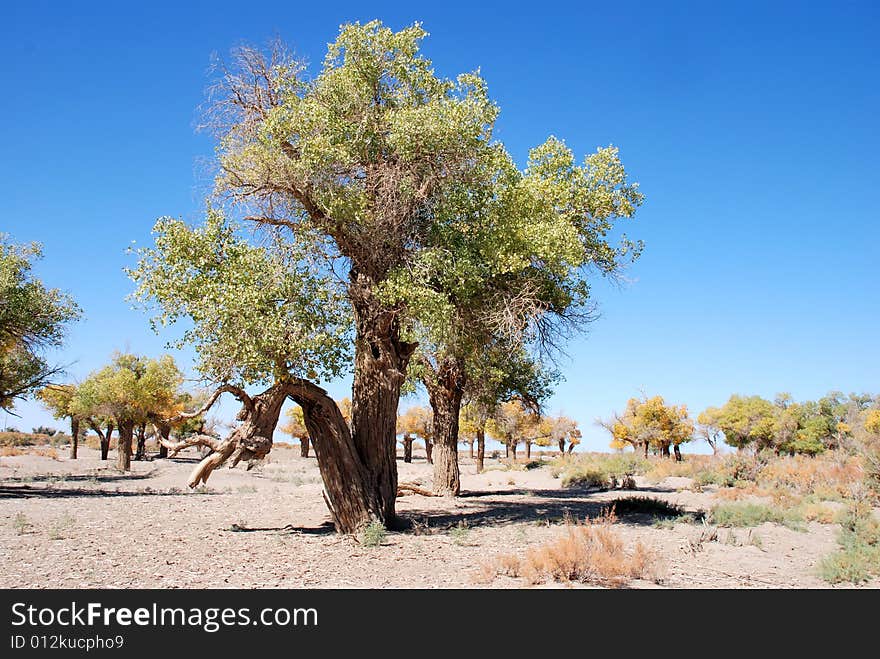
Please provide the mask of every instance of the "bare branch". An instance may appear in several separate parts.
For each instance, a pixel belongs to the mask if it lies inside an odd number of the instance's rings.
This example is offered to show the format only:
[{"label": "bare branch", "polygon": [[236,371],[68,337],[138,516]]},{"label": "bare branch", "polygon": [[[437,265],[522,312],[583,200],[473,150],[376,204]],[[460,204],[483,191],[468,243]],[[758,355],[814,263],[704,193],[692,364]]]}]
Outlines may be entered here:
[{"label": "bare branch", "polygon": [[190,447],[201,446],[205,446],[215,451],[219,451],[221,444],[221,440],[211,436],[202,434],[194,435],[188,437],[184,439],[173,442],[164,438],[159,434],[157,434],[157,439],[161,445],[165,447],[171,451],[168,457],[175,457],[180,451]]}]

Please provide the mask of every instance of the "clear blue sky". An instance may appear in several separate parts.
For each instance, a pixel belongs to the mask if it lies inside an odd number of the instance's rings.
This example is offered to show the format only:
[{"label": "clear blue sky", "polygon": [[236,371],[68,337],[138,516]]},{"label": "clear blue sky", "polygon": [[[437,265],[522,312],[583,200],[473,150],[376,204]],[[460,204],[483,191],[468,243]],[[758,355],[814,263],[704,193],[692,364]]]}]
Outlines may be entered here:
[{"label": "clear blue sky", "polygon": [[[785,389],[800,399],[820,396],[830,389],[880,391],[880,353],[878,349],[880,250],[877,197],[880,186],[880,48],[880,10],[876,3],[685,2],[575,3],[406,3],[182,2],[171,3],[20,2],[6,6],[0,27],[4,100],[0,112],[0,229],[19,241],[41,241],[47,253],[37,272],[48,284],[68,289],[83,306],[86,318],[72,329],[68,347],[56,357],[71,364],[70,375],[81,379],[118,349],[157,354],[165,343],[123,299],[132,289],[122,270],[130,241],[145,244],[156,216],[173,215],[196,221],[209,183],[201,163],[213,156],[211,137],[193,131],[212,53],[278,36],[318,64],[341,22],[379,18],[396,28],[420,19],[430,33],[424,48],[446,76],[479,67],[502,109],[497,134],[521,163],[529,148],[555,133],[582,155],[600,145],[614,144],[648,199],[629,233],[645,240],[646,250],[622,290],[599,283],[595,290],[603,314],[561,362],[567,377],[549,407],[575,417],[583,426],[586,448],[603,449],[609,439],[594,424],[643,390],[700,410],[737,392],[770,396]],[[51,420],[36,404],[26,402],[9,422],[23,429]],[[344,385],[338,382],[330,391],[344,396]]]}]

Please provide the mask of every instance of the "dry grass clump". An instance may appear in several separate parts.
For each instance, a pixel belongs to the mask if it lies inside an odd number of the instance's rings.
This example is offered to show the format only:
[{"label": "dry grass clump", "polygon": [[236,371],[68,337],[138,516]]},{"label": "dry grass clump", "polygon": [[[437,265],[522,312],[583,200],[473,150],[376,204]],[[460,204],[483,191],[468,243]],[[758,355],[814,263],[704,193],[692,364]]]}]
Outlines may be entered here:
[{"label": "dry grass clump", "polygon": [[822,493],[824,497],[832,499],[845,499],[850,496],[852,486],[863,479],[863,471],[859,457],[837,452],[830,452],[814,457],[800,455],[782,457],[768,462],[760,471],[757,481],[760,486],[771,489],[786,490],[802,495]]},{"label": "dry grass clump", "polygon": [[10,457],[24,455],[32,455],[50,458],[54,460],[58,460],[58,453],[56,449],[51,447],[30,447],[8,446],[0,446],[0,457]]},{"label": "dry grass clump", "polygon": [[490,581],[500,574],[523,578],[532,585],[548,581],[589,583],[612,587],[621,587],[632,579],[645,579],[659,581],[663,572],[661,559],[655,552],[639,542],[628,552],[623,541],[613,527],[616,519],[612,510],[593,520],[588,519],[581,523],[569,523],[560,537],[550,542],[528,550],[521,556],[510,554],[501,555],[492,563],[481,566],[479,578],[485,581]]},{"label": "dry grass clump", "polygon": [[[650,468],[643,474],[650,483],[658,483],[669,477],[682,477],[698,479],[703,474],[711,473],[719,460],[713,456],[701,455],[689,455],[681,462],[666,458],[652,459]],[[707,479],[700,484],[711,484],[714,479]]]},{"label": "dry grass clump", "polygon": [[831,524],[835,523],[838,513],[836,509],[831,507],[824,503],[820,502],[808,503],[803,506],[803,516],[808,521],[815,521],[822,524]]}]

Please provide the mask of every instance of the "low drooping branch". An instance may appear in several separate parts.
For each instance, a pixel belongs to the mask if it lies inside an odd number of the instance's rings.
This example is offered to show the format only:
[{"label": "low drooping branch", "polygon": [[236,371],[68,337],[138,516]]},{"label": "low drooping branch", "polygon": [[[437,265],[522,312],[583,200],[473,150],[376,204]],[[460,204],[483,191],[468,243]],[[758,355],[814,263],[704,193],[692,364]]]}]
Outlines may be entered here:
[{"label": "low drooping branch", "polygon": [[406,483],[398,483],[397,496],[404,496],[409,493],[417,494],[422,496],[431,497],[438,497],[443,496],[420,487],[414,484]]},{"label": "low drooping branch", "polygon": [[184,420],[196,418],[206,413],[223,393],[232,393],[236,398],[242,402],[246,409],[253,409],[253,402],[249,395],[241,388],[230,384],[224,384],[216,389],[201,408],[192,412],[183,412],[161,421],[164,424],[171,425]]},{"label": "low drooping branch", "polygon": [[175,457],[180,451],[190,447],[199,446],[205,446],[209,448],[213,451],[220,451],[221,440],[211,436],[202,434],[193,435],[177,441],[170,441],[158,434],[157,441],[171,451],[168,457]]}]

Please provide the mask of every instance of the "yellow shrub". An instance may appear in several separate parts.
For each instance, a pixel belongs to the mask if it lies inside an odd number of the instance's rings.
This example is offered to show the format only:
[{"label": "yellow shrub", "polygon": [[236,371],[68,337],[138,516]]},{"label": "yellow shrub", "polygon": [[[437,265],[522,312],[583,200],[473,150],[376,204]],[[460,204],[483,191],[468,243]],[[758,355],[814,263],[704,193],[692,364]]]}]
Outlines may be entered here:
[{"label": "yellow shrub", "polygon": [[[533,584],[551,580],[562,582],[574,581],[596,583],[618,588],[634,577],[658,580],[662,570],[659,555],[639,542],[631,551],[626,551],[622,540],[611,526],[615,520],[613,513],[608,513],[602,517],[579,524],[568,524],[564,534],[555,540],[527,551],[523,557],[510,554],[499,556],[496,560],[496,574],[505,574],[523,578]],[[485,565],[481,575],[485,579],[486,570]]]},{"label": "yellow shrub", "polygon": [[813,503],[805,505],[803,511],[804,518],[808,521],[816,521],[822,524],[834,524],[836,516],[836,510],[827,505],[820,503]]}]

